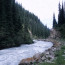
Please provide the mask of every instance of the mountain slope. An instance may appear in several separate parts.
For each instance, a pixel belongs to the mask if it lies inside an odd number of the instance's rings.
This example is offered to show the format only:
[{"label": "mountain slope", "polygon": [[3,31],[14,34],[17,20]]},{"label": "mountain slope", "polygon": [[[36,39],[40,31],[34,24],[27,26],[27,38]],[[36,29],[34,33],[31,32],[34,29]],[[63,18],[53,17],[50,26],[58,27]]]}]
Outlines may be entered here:
[{"label": "mountain slope", "polygon": [[15,46],[18,46],[22,44],[28,44],[33,42],[29,32],[29,29],[34,37],[35,36],[39,38],[45,38],[49,36],[49,29],[41,23],[41,22],[38,18],[38,17],[26,10],[20,5],[17,3],[15,3],[15,0],[7,0],[9,1],[5,0],[0,0],[0,4],[1,2],[0,7],[0,49],[7,48]]}]

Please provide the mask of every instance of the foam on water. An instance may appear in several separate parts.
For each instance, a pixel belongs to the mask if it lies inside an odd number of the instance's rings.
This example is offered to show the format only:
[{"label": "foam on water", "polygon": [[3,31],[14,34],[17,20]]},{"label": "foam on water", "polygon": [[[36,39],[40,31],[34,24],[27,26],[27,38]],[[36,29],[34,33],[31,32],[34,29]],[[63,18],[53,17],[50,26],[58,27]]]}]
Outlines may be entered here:
[{"label": "foam on water", "polygon": [[27,45],[27,44],[19,46],[21,47],[10,48],[2,50],[0,50],[0,65],[18,65],[21,60],[25,58],[31,57],[37,53],[41,52],[39,53],[41,53],[48,49],[52,47],[54,45],[50,42],[48,42],[33,40],[36,42],[33,44]]}]

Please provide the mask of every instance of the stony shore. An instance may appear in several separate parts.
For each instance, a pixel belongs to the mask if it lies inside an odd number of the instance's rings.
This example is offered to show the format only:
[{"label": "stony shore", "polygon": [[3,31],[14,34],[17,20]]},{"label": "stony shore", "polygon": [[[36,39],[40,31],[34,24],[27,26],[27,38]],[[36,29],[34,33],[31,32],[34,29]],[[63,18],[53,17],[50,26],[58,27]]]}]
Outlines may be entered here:
[{"label": "stony shore", "polygon": [[61,43],[59,41],[52,39],[40,39],[38,40],[49,41],[53,43],[53,46],[49,49],[42,53],[38,53],[34,55],[34,56],[30,58],[22,59],[20,63],[18,64],[21,65],[34,65],[34,63],[40,63],[44,62],[55,63],[53,61],[55,58],[55,52],[59,50],[60,50],[61,46]]}]

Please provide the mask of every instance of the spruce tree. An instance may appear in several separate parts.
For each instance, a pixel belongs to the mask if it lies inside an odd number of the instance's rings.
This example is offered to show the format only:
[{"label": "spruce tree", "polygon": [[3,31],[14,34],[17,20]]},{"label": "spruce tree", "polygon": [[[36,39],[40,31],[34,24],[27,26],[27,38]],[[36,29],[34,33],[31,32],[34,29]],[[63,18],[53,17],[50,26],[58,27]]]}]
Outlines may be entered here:
[{"label": "spruce tree", "polygon": [[53,14],[53,28],[56,29],[57,27],[57,23],[55,18],[55,14]]},{"label": "spruce tree", "polygon": [[[61,35],[61,37],[65,38],[65,20],[64,15],[65,17],[64,12],[63,4],[62,2],[62,6],[63,7],[59,8],[59,12],[58,19],[58,30],[60,31]],[[60,5],[58,6],[60,7]]]},{"label": "spruce tree", "polygon": [[[64,14],[63,3],[62,4],[62,8],[60,8],[59,9],[58,21],[58,26],[60,27],[65,23],[64,18]],[[60,7],[60,5],[58,6]]]},{"label": "spruce tree", "polygon": [[26,44],[32,43],[33,40],[31,39],[29,31],[31,32],[32,36],[32,37],[41,38],[45,38],[49,36],[49,32],[48,34],[49,30],[49,29],[41,23],[40,19],[38,19],[38,17],[26,10],[19,4],[14,2],[16,1],[14,0],[0,0],[0,49],[7,48],[11,47],[18,46],[25,43]]}]

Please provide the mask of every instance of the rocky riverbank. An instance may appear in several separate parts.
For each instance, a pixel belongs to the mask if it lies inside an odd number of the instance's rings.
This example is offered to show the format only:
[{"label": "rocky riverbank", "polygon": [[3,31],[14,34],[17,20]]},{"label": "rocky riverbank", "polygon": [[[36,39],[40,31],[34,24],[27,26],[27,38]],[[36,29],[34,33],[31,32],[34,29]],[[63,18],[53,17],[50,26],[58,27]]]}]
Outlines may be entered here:
[{"label": "rocky riverbank", "polygon": [[52,47],[44,52],[42,53],[38,53],[34,55],[34,56],[30,58],[22,59],[22,61],[18,64],[21,65],[34,65],[34,63],[39,63],[46,62],[55,63],[53,61],[55,58],[55,52],[59,50],[60,50],[61,46],[61,43],[56,40],[52,39],[47,39],[43,41],[51,41],[53,43],[53,47]]}]

